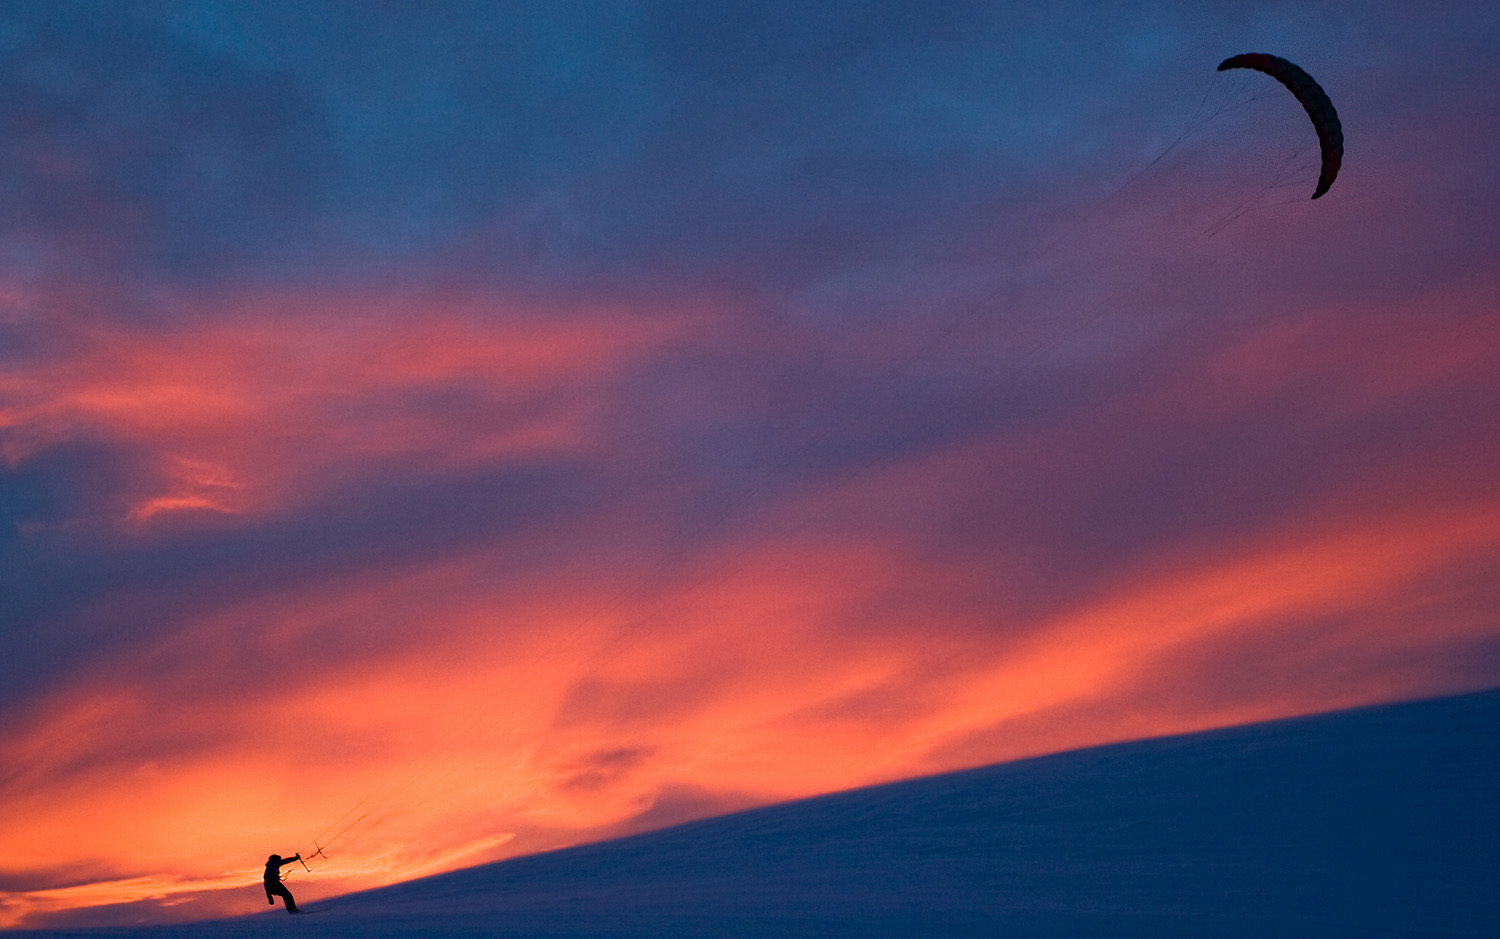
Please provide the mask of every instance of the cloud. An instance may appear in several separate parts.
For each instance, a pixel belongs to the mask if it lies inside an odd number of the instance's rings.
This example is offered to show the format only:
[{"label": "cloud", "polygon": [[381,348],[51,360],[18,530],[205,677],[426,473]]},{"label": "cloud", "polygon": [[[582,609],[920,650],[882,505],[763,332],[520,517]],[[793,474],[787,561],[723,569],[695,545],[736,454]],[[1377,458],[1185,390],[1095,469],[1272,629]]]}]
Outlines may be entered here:
[{"label": "cloud", "polygon": [[[217,873],[315,837],[331,858],[309,889],[332,890],[679,821],[698,814],[1077,745],[1493,683],[1500,341],[1493,326],[1492,110],[1481,94],[1495,18],[1464,7],[1459,25],[1426,11],[1267,4],[1236,12],[1081,4],[1043,11],[980,4],[714,8],[655,3],[585,7],[324,3],[11,10],[0,22],[0,78],[25,92],[0,103],[0,487],[0,856],[56,856],[55,868],[4,870],[8,922],[171,918],[236,909]],[[1273,47],[1309,64],[1345,110],[1350,156],[1334,192],[1312,204],[1295,180],[1310,134],[1295,104],[1211,72],[1226,52]]]}]

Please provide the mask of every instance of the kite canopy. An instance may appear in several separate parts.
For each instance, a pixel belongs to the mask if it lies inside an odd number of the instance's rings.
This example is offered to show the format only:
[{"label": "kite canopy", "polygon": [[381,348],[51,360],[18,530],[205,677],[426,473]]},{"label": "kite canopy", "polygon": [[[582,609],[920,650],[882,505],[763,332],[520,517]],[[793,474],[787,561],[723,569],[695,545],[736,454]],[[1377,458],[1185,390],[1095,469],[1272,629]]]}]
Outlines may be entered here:
[{"label": "kite canopy", "polygon": [[1337,113],[1326,93],[1310,75],[1294,63],[1277,56],[1261,53],[1247,53],[1229,57],[1218,66],[1218,71],[1239,68],[1253,69],[1271,76],[1287,88],[1303,106],[1313,123],[1320,143],[1322,163],[1320,176],[1312,198],[1317,199],[1328,191],[1340,169],[1343,152],[1343,138],[1341,126]]}]

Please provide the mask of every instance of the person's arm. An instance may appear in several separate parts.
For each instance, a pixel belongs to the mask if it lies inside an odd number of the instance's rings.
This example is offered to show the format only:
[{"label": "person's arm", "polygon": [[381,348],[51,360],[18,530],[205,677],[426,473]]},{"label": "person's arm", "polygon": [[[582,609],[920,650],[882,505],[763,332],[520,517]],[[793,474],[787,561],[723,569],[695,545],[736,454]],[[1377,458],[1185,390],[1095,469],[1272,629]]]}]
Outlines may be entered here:
[{"label": "person's arm", "polygon": [[284,866],[301,860],[300,853],[292,857],[285,858],[280,861],[278,866]]}]

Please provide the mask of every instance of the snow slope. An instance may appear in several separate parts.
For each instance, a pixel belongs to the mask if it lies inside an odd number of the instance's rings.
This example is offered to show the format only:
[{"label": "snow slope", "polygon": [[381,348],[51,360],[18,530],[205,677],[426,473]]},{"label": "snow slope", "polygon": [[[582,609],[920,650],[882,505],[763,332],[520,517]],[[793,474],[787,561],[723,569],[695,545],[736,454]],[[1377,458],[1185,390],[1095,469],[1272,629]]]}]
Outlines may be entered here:
[{"label": "snow slope", "polygon": [[[416,936],[616,937],[959,936],[1053,937],[1500,936],[1500,694],[1499,690],[1079,751],[821,797],[712,819],[634,837],[488,865],[335,899],[320,916],[291,917],[279,911],[226,921],[155,928],[14,934],[105,937]],[[247,905],[264,899],[247,887]]]}]

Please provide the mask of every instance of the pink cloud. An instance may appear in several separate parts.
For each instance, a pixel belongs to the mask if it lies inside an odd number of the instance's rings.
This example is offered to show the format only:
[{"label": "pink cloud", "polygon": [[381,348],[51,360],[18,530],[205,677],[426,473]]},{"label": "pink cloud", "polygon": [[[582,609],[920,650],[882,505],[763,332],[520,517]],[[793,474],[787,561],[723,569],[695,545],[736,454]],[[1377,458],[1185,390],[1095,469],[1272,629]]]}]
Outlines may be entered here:
[{"label": "pink cloud", "polygon": [[598,395],[643,355],[688,338],[691,319],[679,314],[648,316],[629,310],[574,310],[560,316],[514,309],[502,301],[277,294],[236,300],[173,325],[135,328],[77,319],[50,340],[68,351],[17,370],[4,380],[6,457],[12,464],[45,446],[90,433],[146,450],[159,466],[158,491],[144,494],[124,513],[139,523],[174,510],[203,509],[230,514],[281,507],[371,466],[448,469],[519,456],[590,449],[603,419]]},{"label": "pink cloud", "polygon": [[[1495,437],[1469,431],[1495,393],[1497,342],[1482,293],[1455,291],[1380,305],[1247,308],[1135,372],[1140,360],[1093,350],[1112,380],[1075,392],[1043,420],[981,419],[914,444],[880,436],[901,417],[840,405],[788,418],[801,451],[780,455],[778,486],[729,488],[727,521],[700,521],[686,508],[717,482],[693,463],[706,439],[807,405],[808,388],[761,377],[756,365],[799,344],[707,310],[652,316],[612,309],[544,314],[418,297],[363,302],[291,294],[226,302],[223,321],[146,329],[73,324],[64,352],[9,374],[5,415],[12,464],[56,441],[94,434],[142,453],[155,473],[120,511],[137,535],[193,509],[247,525],[316,511],[320,499],[370,475],[411,477],[564,454],[644,479],[616,501],[533,530],[499,532],[436,551],[336,564],[217,592],[200,584],[165,629],[56,685],[0,738],[0,762],[23,768],[0,789],[0,857],[54,857],[59,870],[92,870],[88,880],[12,892],[1,907],[7,925],[41,922],[71,909],[130,898],[182,903],[161,917],[232,911],[245,859],[322,843],[331,858],[298,890],[350,889],[715,811],[1077,746],[1447,690],[1462,684],[1430,662],[1494,632],[1465,591],[1435,596],[1432,584],[1500,553],[1500,494],[1492,478]],[[1228,691],[1236,652],[1260,644],[1317,679]],[[870,447],[866,460],[819,465],[843,433]],[[658,376],[654,365],[718,354],[724,367]],[[835,364],[851,374],[890,355],[862,345]],[[1323,658],[1358,659],[1372,668],[1328,669]],[[1246,452],[1294,465],[1238,466]],[[1389,613],[1419,609],[1421,629]]]}]

